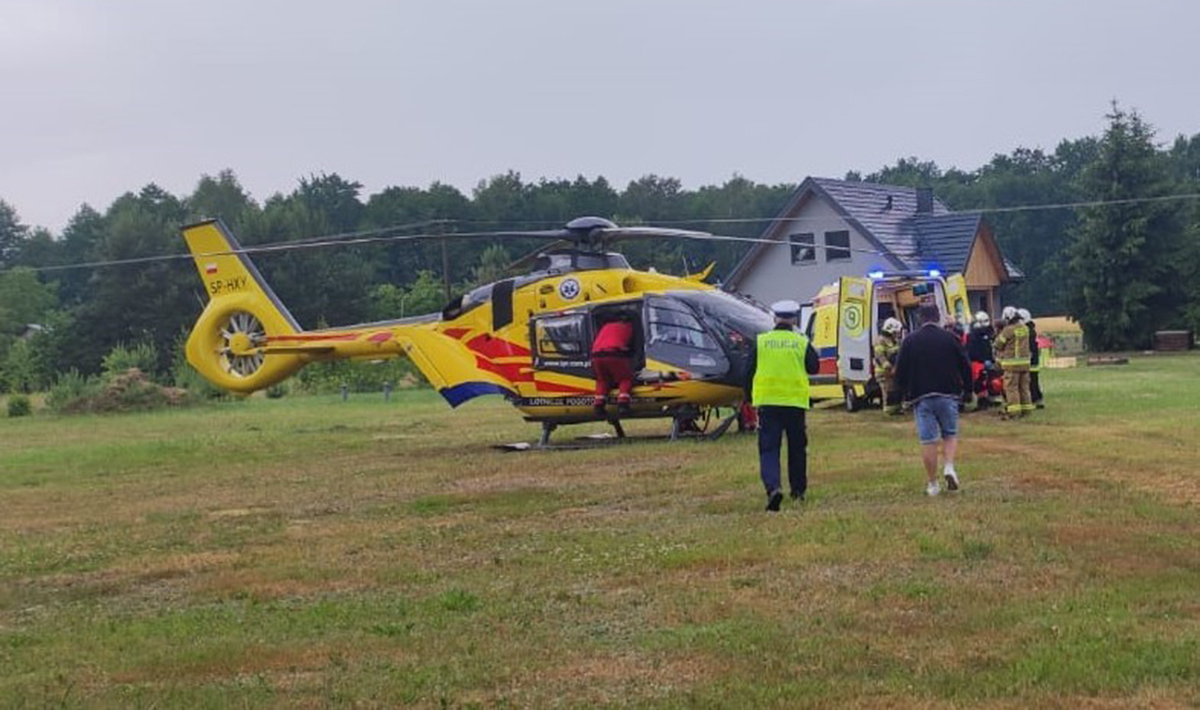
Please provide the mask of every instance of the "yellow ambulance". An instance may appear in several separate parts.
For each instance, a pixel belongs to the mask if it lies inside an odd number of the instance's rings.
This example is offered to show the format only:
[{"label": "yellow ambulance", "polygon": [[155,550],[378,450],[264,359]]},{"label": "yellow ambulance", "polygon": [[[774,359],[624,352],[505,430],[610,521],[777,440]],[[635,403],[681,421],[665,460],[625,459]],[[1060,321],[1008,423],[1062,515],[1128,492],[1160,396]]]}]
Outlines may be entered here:
[{"label": "yellow ambulance", "polygon": [[802,324],[820,358],[820,371],[810,379],[813,400],[844,398],[847,410],[854,412],[879,395],[879,388],[874,379],[872,352],[880,327],[887,318],[895,317],[904,325],[906,334],[920,326],[918,310],[924,304],[934,305],[941,311],[943,324],[965,334],[970,320],[965,280],[961,274],[944,276],[937,270],[930,271],[872,272],[863,277],[841,277],[839,281],[823,287],[802,312]]}]

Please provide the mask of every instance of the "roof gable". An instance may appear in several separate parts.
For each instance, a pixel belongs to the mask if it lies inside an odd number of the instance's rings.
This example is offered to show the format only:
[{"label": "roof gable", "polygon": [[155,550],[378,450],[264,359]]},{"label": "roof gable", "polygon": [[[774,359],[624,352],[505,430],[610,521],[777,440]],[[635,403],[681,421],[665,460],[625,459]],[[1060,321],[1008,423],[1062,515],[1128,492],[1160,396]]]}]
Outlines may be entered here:
[{"label": "roof gable", "polygon": [[[801,208],[806,201],[817,194],[827,200],[841,216],[871,242],[900,269],[939,269],[946,272],[963,272],[983,222],[980,213],[954,213],[935,196],[932,213],[917,213],[917,188],[810,177],[803,182],[778,216],[763,233],[761,239],[776,240],[785,238],[789,225],[788,218]],[[735,287],[768,245],[756,244],[730,274],[730,284]],[[1020,278],[1020,272],[1005,260],[1009,278]]]}]

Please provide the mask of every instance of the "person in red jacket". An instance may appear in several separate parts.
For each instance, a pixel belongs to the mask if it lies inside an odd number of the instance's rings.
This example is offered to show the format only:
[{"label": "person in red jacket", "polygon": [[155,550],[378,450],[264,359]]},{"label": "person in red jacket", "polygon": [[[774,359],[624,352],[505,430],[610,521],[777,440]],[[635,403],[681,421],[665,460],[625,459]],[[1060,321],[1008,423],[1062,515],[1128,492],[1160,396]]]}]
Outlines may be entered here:
[{"label": "person in red jacket", "polygon": [[634,379],[633,364],[633,348],[634,326],[631,314],[622,310],[615,318],[602,326],[594,339],[591,355],[592,366],[596,384],[593,406],[599,416],[604,416],[608,393],[615,385],[618,389],[618,410],[621,415],[629,414],[631,399],[630,394]]}]

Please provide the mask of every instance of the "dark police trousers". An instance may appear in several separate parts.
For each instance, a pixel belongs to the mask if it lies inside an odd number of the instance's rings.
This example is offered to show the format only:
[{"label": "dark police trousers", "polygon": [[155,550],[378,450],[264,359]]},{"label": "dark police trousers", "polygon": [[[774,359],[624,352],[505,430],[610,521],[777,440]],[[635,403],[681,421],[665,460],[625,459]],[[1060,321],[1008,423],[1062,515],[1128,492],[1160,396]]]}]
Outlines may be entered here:
[{"label": "dark police trousers", "polygon": [[760,461],[760,474],[768,495],[781,487],[781,468],[780,459],[783,435],[786,431],[788,442],[788,475],[791,493],[802,494],[806,492],[807,480],[805,409],[797,407],[765,405],[758,408],[759,423],[758,442]]}]

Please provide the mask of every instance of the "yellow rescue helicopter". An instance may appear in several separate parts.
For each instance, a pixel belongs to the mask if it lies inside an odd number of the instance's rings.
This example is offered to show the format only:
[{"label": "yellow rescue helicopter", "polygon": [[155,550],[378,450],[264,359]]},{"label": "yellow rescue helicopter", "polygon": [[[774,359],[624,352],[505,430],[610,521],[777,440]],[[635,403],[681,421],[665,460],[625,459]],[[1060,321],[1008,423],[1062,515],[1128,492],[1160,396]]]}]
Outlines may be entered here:
[{"label": "yellow rescue helicopter", "polygon": [[[556,426],[606,419],[624,436],[613,406],[601,417],[592,407],[596,384],[590,364],[591,342],[601,323],[620,316],[634,322],[634,369],[637,374],[630,405],[620,418],[671,418],[673,439],[692,423],[721,407],[737,407],[743,399],[748,353],[757,334],[773,327],[773,318],[766,308],[703,282],[712,267],[700,274],[684,277],[632,269],[623,255],[605,250],[613,241],[653,238],[722,239],[709,233],[649,227],[622,228],[603,218],[587,217],[571,221],[563,229],[479,234],[469,236],[536,238],[551,242],[546,251],[535,254],[530,273],[481,286],[451,301],[441,313],[319,330],[301,329],[223,222],[210,219],[182,229],[209,299],[186,343],[187,360],[214,386],[246,395],[284,380],[309,363],[343,359],[409,358],[453,408],[480,395],[503,395],[528,421],[542,423],[540,445],[546,446]],[[736,410],[712,432],[717,436],[734,421]]]}]

